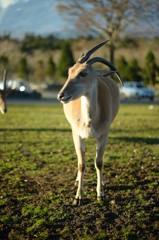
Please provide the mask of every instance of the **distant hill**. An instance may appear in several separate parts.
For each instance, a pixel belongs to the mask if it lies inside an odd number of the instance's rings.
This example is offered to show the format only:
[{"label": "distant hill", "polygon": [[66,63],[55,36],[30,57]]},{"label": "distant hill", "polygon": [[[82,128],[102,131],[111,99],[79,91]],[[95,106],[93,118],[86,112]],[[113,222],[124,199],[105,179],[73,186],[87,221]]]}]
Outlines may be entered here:
[{"label": "distant hill", "polygon": [[0,8],[0,14],[1,12],[0,21],[0,32],[1,36],[4,32],[11,32],[11,36],[18,38],[20,38],[27,32],[32,32],[35,34],[46,34],[53,33],[60,34],[63,36],[62,37],[66,35],[67,31],[62,30],[65,28],[66,29],[65,23],[61,16],[59,15],[58,14],[56,7],[57,2],[52,0],[46,0],[48,1],[40,0],[31,0],[29,1],[20,1],[13,5],[11,5],[4,9]]}]

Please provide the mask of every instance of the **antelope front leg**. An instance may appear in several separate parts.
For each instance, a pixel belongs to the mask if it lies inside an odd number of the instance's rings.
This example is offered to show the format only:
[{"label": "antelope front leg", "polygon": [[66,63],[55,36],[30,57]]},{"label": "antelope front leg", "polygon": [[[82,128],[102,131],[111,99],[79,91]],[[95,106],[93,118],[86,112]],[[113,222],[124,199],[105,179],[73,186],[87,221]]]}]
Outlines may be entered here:
[{"label": "antelope front leg", "polygon": [[97,173],[97,200],[103,200],[107,199],[105,198],[104,189],[105,185],[102,173],[103,159],[103,155],[105,150],[106,142],[107,144],[108,135],[102,135],[101,137],[97,139],[97,151],[96,155],[95,166]]},{"label": "antelope front leg", "polygon": [[72,130],[73,134],[73,138],[77,155],[78,159],[78,172],[77,176],[76,183],[78,182],[78,186],[75,199],[74,200],[73,205],[77,206],[81,206],[83,203],[83,185],[84,173],[86,166],[85,158],[84,156],[85,150],[84,143],[84,139],[83,139],[73,131]]}]

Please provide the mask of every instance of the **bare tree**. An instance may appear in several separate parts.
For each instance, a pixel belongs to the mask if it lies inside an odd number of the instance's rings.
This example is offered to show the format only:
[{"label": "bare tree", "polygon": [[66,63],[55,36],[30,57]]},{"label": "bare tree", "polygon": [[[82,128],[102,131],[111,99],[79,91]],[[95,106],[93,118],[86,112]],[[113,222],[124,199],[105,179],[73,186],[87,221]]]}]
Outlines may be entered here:
[{"label": "bare tree", "polygon": [[[110,54],[110,60],[113,64],[114,60],[115,43],[119,36],[126,28],[130,28],[132,24],[135,25],[136,36],[138,34],[138,30],[146,30],[148,25],[152,27],[148,29],[156,28],[155,27],[159,21],[159,17],[158,13],[159,9],[159,1],[153,0],[70,0],[62,1],[64,0],[59,0],[57,5],[59,13],[61,13],[63,17],[65,17],[75,23],[76,27],[85,31],[92,31],[98,34],[104,40],[108,38],[110,40],[109,44]],[[139,25],[140,22],[140,28],[137,28]]]}]

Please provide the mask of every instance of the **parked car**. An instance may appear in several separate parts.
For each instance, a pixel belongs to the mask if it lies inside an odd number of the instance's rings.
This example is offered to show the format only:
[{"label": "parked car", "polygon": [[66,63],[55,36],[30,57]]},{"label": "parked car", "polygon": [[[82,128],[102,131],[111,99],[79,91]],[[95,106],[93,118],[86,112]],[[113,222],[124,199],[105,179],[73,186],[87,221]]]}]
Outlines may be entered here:
[{"label": "parked car", "polygon": [[140,99],[144,98],[148,98],[152,101],[153,101],[155,96],[155,92],[150,88],[146,86],[144,82],[124,82],[124,87],[123,85],[120,89],[120,93],[121,99],[135,98],[140,100]]},{"label": "parked car", "polygon": [[[9,95],[7,96],[10,98],[34,98],[39,99],[41,98],[41,94],[35,90],[32,89],[26,81],[22,80],[9,80],[6,82],[7,88],[11,89],[11,91]],[[3,84],[1,80],[0,83],[0,89],[4,88],[3,87],[2,88]]]}]

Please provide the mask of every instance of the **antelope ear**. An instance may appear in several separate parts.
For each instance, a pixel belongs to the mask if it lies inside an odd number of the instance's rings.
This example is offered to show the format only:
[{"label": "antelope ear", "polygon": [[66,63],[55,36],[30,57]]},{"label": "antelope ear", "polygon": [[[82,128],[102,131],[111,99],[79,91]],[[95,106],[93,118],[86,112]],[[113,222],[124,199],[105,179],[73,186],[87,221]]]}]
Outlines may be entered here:
[{"label": "antelope ear", "polygon": [[110,76],[111,75],[117,72],[118,71],[107,71],[106,75],[105,73],[104,76],[105,77]]},{"label": "antelope ear", "polygon": [[96,62],[100,62],[104,64],[114,71],[115,71],[116,74],[118,78],[122,85],[124,85],[121,77],[120,74],[114,65],[105,59],[100,57],[95,57],[91,59],[86,62],[89,66],[90,64],[90,66]]},{"label": "antelope ear", "polygon": [[111,75],[117,72],[117,70],[113,71],[101,70],[97,70],[97,76],[99,76],[106,77]]}]

